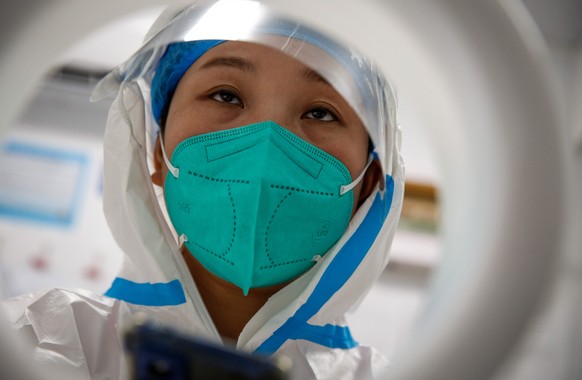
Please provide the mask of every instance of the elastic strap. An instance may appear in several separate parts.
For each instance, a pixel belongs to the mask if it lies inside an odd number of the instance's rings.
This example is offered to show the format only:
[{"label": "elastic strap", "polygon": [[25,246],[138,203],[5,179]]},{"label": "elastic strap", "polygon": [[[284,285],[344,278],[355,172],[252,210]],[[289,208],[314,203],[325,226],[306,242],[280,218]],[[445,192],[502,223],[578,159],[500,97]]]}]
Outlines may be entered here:
[{"label": "elastic strap", "polygon": [[160,130],[160,132],[158,132],[162,152],[164,161],[169,170],[176,179],[177,177],[178,179],[180,170],[172,165],[169,160],[166,153],[164,148],[164,144],[162,135]]},{"label": "elastic strap", "polygon": [[340,186],[340,195],[343,195],[351,190],[361,182],[367,170],[371,164],[374,159],[374,157],[373,153],[370,153],[367,163],[365,167],[360,174],[354,181],[349,184]]},{"label": "elastic strap", "polygon": [[183,234],[182,234],[178,237],[179,243],[180,248],[184,243],[188,241],[188,239],[187,235]]}]

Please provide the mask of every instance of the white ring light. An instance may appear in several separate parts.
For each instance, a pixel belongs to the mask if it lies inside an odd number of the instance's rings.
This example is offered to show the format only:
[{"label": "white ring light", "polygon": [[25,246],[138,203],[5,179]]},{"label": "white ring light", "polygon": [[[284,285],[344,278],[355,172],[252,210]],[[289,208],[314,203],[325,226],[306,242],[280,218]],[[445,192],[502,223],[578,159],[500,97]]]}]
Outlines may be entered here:
[{"label": "white ring light", "polygon": [[[443,178],[443,218],[446,256],[431,287],[431,297],[418,330],[390,375],[390,379],[484,379],[490,377],[521,333],[549,276],[553,257],[558,253],[563,216],[564,177],[560,141],[560,123],[541,47],[524,11],[510,1],[466,2],[439,0],[424,2],[421,10],[412,2],[381,2],[325,1],[296,0],[292,2],[268,1],[273,7],[357,45],[376,59],[396,84],[402,96],[422,110],[423,124],[434,142]],[[0,54],[0,131],[4,131],[17,116],[35,84],[63,50],[103,24],[148,6],[161,5],[161,1],[102,2],[92,7],[85,3],[43,0],[19,4],[20,10],[2,13],[2,24],[8,26],[9,33],[3,33]],[[9,368],[5,363],[15,364],[4,353],[7,348],[5,337],[0,337],[2,368]]]}]

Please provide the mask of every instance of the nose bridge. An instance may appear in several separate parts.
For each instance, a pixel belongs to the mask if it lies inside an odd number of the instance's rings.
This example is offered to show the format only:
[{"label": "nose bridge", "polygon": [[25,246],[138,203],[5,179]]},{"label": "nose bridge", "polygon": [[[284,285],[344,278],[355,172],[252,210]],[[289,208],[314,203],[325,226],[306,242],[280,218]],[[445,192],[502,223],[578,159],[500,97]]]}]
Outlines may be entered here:
[{"label": "nose bridge", "polygon": [[293,104],[286,104],[284,96],[275,96],[277,95],[268,97],[262,102],[256,105],[253,114],[254,122],[257,122],[270,120],[300,137],[304,138],[306,136],[302,136],[303,132],[300,126],[300,117],[294,109]]}]

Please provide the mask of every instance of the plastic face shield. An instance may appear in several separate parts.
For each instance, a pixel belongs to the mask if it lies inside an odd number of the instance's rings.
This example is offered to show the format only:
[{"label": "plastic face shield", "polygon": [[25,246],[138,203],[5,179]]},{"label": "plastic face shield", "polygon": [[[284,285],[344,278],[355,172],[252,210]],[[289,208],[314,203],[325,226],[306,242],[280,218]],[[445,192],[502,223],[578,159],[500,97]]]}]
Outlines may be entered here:
[{"label": "plastic face shield", "polygon": [[[392,175],[393,169],[393,152],[395,144],[394,137],[394,130],[396,122],[396,100],[393,90],[371,61],[358,51],[339,43],[307,26],[276,14],[258,1],[242,0],[219,0],[217,1],[205,1],[188,7],[178,14],[164,27],[155,34],[132,56],[110,74],[116,76],[117,81],[135,81],[139,83],[147,101],[149,95],[148,91],[158,63],[168,45],[175,42],[203,40],[227,40],[259,43],[282,51],[295,58],[315,71],[339,92],[355,111],[367,129],[385,173]],[[150,118],[148,134],[155,138],[155,125]]]}]

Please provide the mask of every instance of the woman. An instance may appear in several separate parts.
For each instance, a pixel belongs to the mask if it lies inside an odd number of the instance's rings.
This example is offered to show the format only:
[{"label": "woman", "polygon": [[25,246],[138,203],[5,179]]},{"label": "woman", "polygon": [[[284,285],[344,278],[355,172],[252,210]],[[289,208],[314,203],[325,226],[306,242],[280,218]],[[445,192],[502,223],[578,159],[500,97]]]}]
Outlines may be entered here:
[{"label": "woman", "polygon": [[[165,11],[155,23],[143,48],[101,82],[95,93],[119,92],[110,112],[104,143],[104,207],[111,230],[126,255],[121,273],[104,297],[77,291],[56,290],[12,304],[13,319],[24,334],[33,335],[37,359],[65,364],[78,376],[123,378],[127,372],[120,335],[123,326],[137,312],[154,321],[218,342],[233,342],[238,349],[255,353],[287,355],[293,362],[293,376],[298,379],[376,378],[388,363],[377,350],[359,345],[350,334],[343,315],[366,294],[387,264],[389,247],[400,213],[403,188],[403,167],[400,160],[393,91],[366,58],[312,30],[275,15],[253,1],[217,1],[209,4]],[[36,311],[64,323],[46,324],[37,317]]]}]

